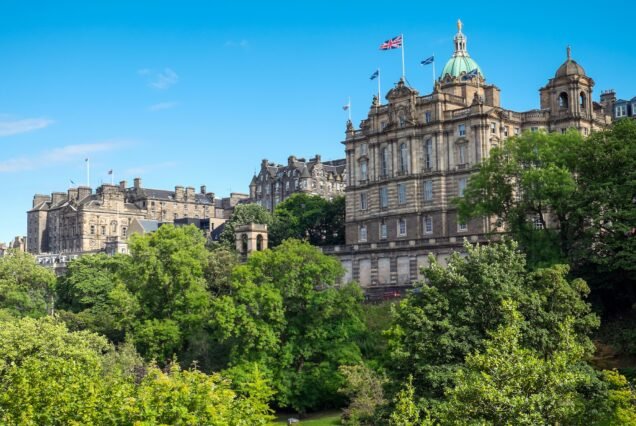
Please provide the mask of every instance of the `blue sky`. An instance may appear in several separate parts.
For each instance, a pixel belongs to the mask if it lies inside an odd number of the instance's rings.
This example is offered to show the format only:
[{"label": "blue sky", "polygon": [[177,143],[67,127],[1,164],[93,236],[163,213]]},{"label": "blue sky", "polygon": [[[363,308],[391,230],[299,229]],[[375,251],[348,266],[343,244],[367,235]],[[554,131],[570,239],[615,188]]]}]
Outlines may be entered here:
[{"label": "blue sky", "polygon": [[3,201],[0,225],[0,242],[26,233],[26,212],[31,206],[33,194],[67,190],[70,182],[85,183],[84,157],[91,158],[91,186],[110,181],[107,171],[113,168],[116,181],[141,176],[145,187],[206,186],[220,197],[232,192],[247,192],[249,182],[263,157],[283,164],[290,154],[307,157],[320,152],[323,159],[342,158],[346,114],[341,108],[351,96],[353,121],[357,125],[367,112],[377,87],[368,77],[377,67],[381,68],[384,93],[401,77],[400,51],[379,52],[380,42],[404,33],[407,80],[423,94],[432,91],[431,67],[421,68],[419,61],[435,53],[438,73],[452,53],[456,19],[462,19],[470,53],[483,70],[487,81],[500,87],[502,106],[516,110],[538,108],[538,92],[565,59],[565,46],[571,44],[573,56],[596,81],[594,100],[603,89],[614,88],[621,98],[636,97],[636,50],[633,40],[634,2],[591,3],[525,2],[522,9],[508,2],[366,2],[116,1],[0,1],[0,197]]}]

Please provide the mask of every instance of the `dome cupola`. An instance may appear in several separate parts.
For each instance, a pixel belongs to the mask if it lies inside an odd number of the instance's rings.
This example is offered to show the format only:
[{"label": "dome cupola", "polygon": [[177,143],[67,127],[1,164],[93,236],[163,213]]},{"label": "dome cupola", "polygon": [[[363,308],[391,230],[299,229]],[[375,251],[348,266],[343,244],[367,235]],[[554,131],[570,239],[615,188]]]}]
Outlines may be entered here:
[{"label": "dome cupola", "polygon": [[466,46],[467,38],[462,32],[462,24],[461,20],[458,20],[457,25],[458,31],[454,38],[455,51],[453,55],[446,64],[439,79],[444,79],[448,75],[453,78],[458,78],[476,69],[480,76],[483,78],[483,73],[478,65],[470,56],[467,51]]},{"label": "dome cupola", "polygon": [[582,76],[586,76],[584,69],[575,61],[571,57],[571,49],[569,45],[567,48],[567,58],[565,62],[559,67],[555,74],[555,78],[564,77],[574,75]]}]

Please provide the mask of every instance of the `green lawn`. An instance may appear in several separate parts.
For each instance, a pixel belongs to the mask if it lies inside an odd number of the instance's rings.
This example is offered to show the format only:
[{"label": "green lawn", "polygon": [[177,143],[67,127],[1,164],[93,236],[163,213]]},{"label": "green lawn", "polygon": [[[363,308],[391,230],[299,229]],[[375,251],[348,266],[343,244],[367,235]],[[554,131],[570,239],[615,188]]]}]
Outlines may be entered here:
[{"label": "green lawn", "polygon": [[[295,425],[302,426],[331,426],[340,425],[340,412],[336,411],[325,412],[312,414],[303,419]],[[292,414],[286,414],[284,415],[279,415],[276,422],[272,424],[277,426],[281,425],[286,425],[286,419],[292,417],[299,418]]]}]

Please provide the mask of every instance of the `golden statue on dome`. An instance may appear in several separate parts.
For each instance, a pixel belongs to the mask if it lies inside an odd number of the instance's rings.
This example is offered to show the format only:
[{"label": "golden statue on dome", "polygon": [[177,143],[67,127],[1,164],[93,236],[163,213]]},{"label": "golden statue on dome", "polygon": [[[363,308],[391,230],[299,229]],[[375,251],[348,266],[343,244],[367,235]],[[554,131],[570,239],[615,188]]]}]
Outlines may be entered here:
[{"label": "golden statue on dome", "polygon": [[458,32],[461,32],[463,24],[462,23],[460,19],[458,19],[457,24]]}]

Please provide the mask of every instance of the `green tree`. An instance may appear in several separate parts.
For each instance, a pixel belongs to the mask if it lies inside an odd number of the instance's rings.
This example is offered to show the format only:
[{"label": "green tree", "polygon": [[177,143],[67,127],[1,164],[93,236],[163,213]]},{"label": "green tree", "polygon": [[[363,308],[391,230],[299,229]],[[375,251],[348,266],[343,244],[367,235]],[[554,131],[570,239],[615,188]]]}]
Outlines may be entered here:
[{"label": "green tree", "polygon": [[223,231],[219,238],[220,243],[222,243],[233,249],[235,246],[235,229],[239,226],[251,223],[264,224],[271,228],[273,221],[273,215],[265,208],[258,204],[253,203],[251,204],[239,204],[235,206],[232,215],[229,220],[225,222]]},{"label": "green tree", "polygon": [[390,373],[397,382],[403,382],[411,374],[418,396],[430,399],[430,403],[442,397],[444,389],[452,385],[456,370],[460,368],[467,355],[481,349],[490,332],[503,323],[505,316],[501,303],[508,299],[517,301],[520,310],[527,319],[524,324],[524,344],[546,356],[555,351],[560,343],[558,332],[563,321],[572,316],[579,343],[589,354],[594,348],[588,336],[598,324],[598,319],[583,298],[589,290],[582,280],[568,281],[565,277],[567,267],[559,266],[526,273],[524,255],[518,252],[516,243],[507,240],[502,243],[475,247],[465,243],[466,257],[453,254],[446,269],[433,261],[424,271],[425,281],[416,285],[415,291],[394,308],[394,325],[389,331]]},{"label": "green tree", "polygon": [[363,328],[360,305],[362,294],[358,287],[351,285],[341,287],[337,284],[344,271],[339,262],[306,243],[288,239],[275,249],[252,254],[246,263],[234,269],[231,293],[214,300],[214,327],[218,330],[220,340],[231,348],[231,377],[242,377],[244,366],[256,362],[271,379],[279,405],[290,407],[302,412],[308,409],[334,404],[340,400],[337,390],[342,384],[342,377],[337,370],[339,365],[359,363],[361,359],[359,349],[353,339]]},{"label": "green tree", "polygon": [[50,270],[38,265],[33,255],[15,250],[8,250],[0,260],[0,319],[11,316],[20,317],[28,316],[35,317],[43,316],[53,311],[54,305],[55,276]]},{"label": "green tree", "polygon": [[397,394],[394,401],[394,410],[390,413],[388,424],[391,426],[418,426],[421,424],[420,419],[420,409],[415,401],[415,393],[413,385],[413,378],[409,376],[404,387]]},{"label": "green tree", "polygon": [[337,197],[332,200],[327,200],[320,196],[301,193],[296,193],[277,205],[274,212],[274,220],[272,226],[270,239],[273,245],[277,245],[287,238],[304,239],[315,245],[331,245],[344,243],[344,224],[345,208],[344,197]]},{"label": "green tree", "polygon": [[570,216],[572,200],[577,190],[576,180],[572,172],[576,163],[576,153],[585,140],[577,131],[571,131],[564,134],[537,132],[528,132],[505,141],[502,147],[492,149],[488,158],[481,163],[478,172],[471,176],[463,197],[456,200],[461,217],[465,219],[481,216],[495,216],[501,221],[505,228],[527,253],[529,262],[534,265],[552,264],[566,259],[569,252],[570,242],[567,237],[572,225]]},{"label": "green tree", "polygon": [[339,371],[344,377],[345,381],[339,392],[345,395],[349,401],[347,408],[343,410],[342,423],[350,425],[370,425],[374,424],[374,419],[377,409],[385,403],[383,387],[386,382],[386,378],[373,370],[366,365],[364,363],[349,366],[345,365],[339,367]]},{"label": "green tree", "polygon": [[124,340],[127,332],[130,332],[139,311],[139,304],[137,299],[129,290],[122,278],[130,264],[130,257],[122,255],[110,256],[102,254],[84,256],[73,260],[69,263],[67,273],[58,279],[57,291],[58,307],[61,318],[73,329],[87,329],[105,335],[113,342],[118,343]]},{"label": "green tree", "polygon": [[572,424],[585,411],[585,401],[577,389],[589,377],[575,366],[581,361],[585,351],[577,342],[570,323],[566,321],[560,331],[560,347],[548,356],[522,346],[523,319],[510,302],[504,301],[503,308],[508,317],[497,329],[485,343],[483,350],[467,356],[465,367],[458,371],[454,386],[445,393],[448,401],[439,407],[443,413],[441,422],[447,424],[512,424],[525,425],[548,424]]},{"label": "green tree", "polygon": [[124,277],[130,290],[135,296],[139,304],[139,311],[134,328],[134,338],[141,353],[147,358],[154,358],[159,362],[163,362],[171,358],[174,353],[179,354],[186,351],[189,341],[205,328],[208,320],[211,296],[208,291],[204,273],[208,261],[209,253],[205,246],[205,238],[195,226],[179,227],[164,225],[155,232],[144,236],[132,236],[129,242],[130,254],[130,265]]},{"label": "green tree", "polygon": [[124,345],[117,351],[102,337],[87,331],[69,332],[64,324],[50,317],[35,320],[30,318],[5,321],[0,328],[0,423],[8,425],[58,425],[119,424],[124,425],[157,424],[192,425],[198,424],[221,425],[266,425],[272,418],[267,402],[272,392],[258,371],[252,372],[250,385],[237,394],[231,387],[231,383],[219,374],[207,375],[194,369],[184,370],[172,362],[164,371],[153,365],[144,366],[130,345]]}]

